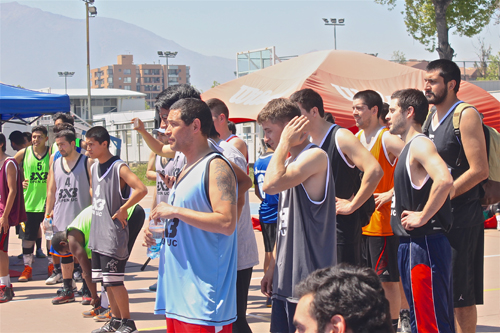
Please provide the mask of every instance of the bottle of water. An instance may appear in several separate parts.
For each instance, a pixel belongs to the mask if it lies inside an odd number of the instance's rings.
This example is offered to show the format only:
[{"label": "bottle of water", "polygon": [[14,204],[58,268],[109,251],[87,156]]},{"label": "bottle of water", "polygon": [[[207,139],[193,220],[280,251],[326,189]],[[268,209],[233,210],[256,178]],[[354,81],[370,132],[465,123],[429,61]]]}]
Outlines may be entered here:
[{"label": "bottle of water", "polygon": [[500,203],[497,207],[495,215],[496,216],[497,226],[497,230],[499,230],[500,232]]},{"label": "bottle of water", "polygon": [[43,222],[44,223],[45,233],[45,239],[47,240],[51,240],[53,237],[53,226],[52,217],[47,215]]},{"label": "bottle of water", "polygon": [[165,228],[166,224],[166,219],[160,219],[160,221],[151,220],[149,224],[149,229],[152,234],[152,238],[156,241],[156,245],[152,245],[147,248],[147,256],[152,259],[158,258],[160,254],[161,244],[164,237]]}]

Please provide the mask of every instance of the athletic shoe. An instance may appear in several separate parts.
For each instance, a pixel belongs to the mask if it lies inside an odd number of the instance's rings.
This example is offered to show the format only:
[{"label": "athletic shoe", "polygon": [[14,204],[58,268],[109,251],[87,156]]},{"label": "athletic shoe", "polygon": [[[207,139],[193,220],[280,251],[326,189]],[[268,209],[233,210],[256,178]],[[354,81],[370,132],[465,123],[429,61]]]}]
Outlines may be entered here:
[{"label": "athletic shoe", "polygon": [[123,319],[121,323],[121,326],[115,331],[118,333],[138,333],[138,331],[133,320],[129,319]]},{"label": "athletic shoe", "polygon": [[108,310],[99,305],[98,307],[94,307],[90,310],[82,312],[83,317],[86,318],[93,318],[101,314],[106,311]]},{"label": "athletic shoe", "polygon": [[12,284],[9,288],[5,285],[0,285],[0,303],[4,303],[12,300],[14,295]]},{"label": "athletic shoe", "polygon": [[81,269],[75,269],[73,273],[73,279],[77,282],[82,282],[83,280]]},{"label": "athletic shoe", "polygon": [[23,271],[18,279],[18,282],[25,282],[33,280],[32,273],[32,267],[26,265]]},{"label": "athletic shoe", "polygon": [[94,317],[94,320],[98,322],[102,322],[109,321],[112,317],[111,307],[107,309],[102,313]]},{"label": "athletic shoe", "polygon": [[[76,284],[74,280],[72,280],[72,290],[74,294],[78,296],[79,294],[79,290],[78,292]],[[57,290],[57,295],[60,296],[64,290],[64,285]]]},{"label": "athletic shoe", "polygon": [[[52,285],[63,282],[62,274],[60,270],[56,268],[53,268],[51,275],[46,279],[45,284],[48,285]],[[50,270],[50,267],[49,268]]]},{"label": "athletic shoe", "polygon": [[36,258],[46,258],[46,255],[44,254],[42,249],[40,248],[36,250]]},{"label": "athletic shoe", "polygon": [[404,309],[400,311],[400,332],[409,333],[411,333],[410,314],[410,312],[408,309]]},{"label": "athletic shoe", "polygon": [[23,259],[23,253],[22,253],[16,257],[19,259]]},{"label": "athletic shoe", "polygon": [[122,323],[121,320],[120,320],[116,318],[112,318],[104,324],[104,326],[98,329],[92,331],[92,333],[99,333],[112,332],[116,332],[119,327],[120,327]]},{"label": "athletic shoe", "polygon": [[149,285],[149,290],[152,291],[156,291],[157,289],[157,283],[154,284],[150,286]]},{"label": "athletic shoe", "polygon": [[266,307],[271,308],[272,306],[272,299],[268,297],[266,300]]},{"label": "athletic shoe", "polygon": [[52,304],[56,305],[58,304],[62,304],[72,302],[76,301],[75,300],[74,294],[71,290],[65,289],[60,295],[56,297],[52,300]]},{"label": "athletic shoe", "polygon": [[84,305],[90,305],[92,300],[91,294],[88,292],[82,292],[80,291],[81,296],[82,294],[82,299],[81,304]]}]

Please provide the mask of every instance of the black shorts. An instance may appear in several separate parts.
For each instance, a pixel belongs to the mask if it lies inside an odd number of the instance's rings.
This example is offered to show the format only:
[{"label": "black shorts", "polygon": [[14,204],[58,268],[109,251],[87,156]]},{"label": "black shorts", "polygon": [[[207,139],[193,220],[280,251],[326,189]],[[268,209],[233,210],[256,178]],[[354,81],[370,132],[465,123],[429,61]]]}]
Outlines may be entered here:
[{"label": "black shorts", "polygon": [[297,305],[297,303],[293,303],[288,301],[284,301],[273,298],[272,301],[271,319],[270,332],[275,333],[293,333],[297,330],[293,324],[293,320]]},{"label": "black shorts", "polygon": [[346,263],[352,265],[357,266],[361,265],[361,241],[356,243],[346,244],[337,244],[337,264]]},{"label": "black shorts", "polygon": [[277,223],[266,223],[260,222],[263,238],[265,250],[266,253],[273,252],[275,246],[276,240]]},{"label": "black shorts", "polygon": [[45,216],[44,212],[27,212],[27,221],[19,224],[20,225],[19,234],[19,238],[23,240],[36,241],[38,237],[38,233],[40,228],[40,225],[43,221]]},{"label": "black shorts", "polygon": [[483,286],[484,264],[484,224],[480,224],[475,226],[453,229],[447,234],[452,250],[453,290],[453,299],[455,308],[470,306],[477,304],[483,304]]},{"label": "black shorts", "polygon": [[101,281],[105,287],[112,286],[110,287],[123,285],[125,269],[127,259],[121,260],[100,254],[96,252],[92,251],[92,257],[91,261],[92,269],[92,282],[96,283]]},{"label": "black shorts", "polygon": [[2,251],[6,253],[8,253],[9,236],[10,232],[10,226],[6,234],[2,231],[4,230],[0,231],[0,251]]},{"label": "black shorts", "polygon": [[363,258],[366,262],[367,266],[373,268],[382,282],[399,282],[398,256],[397,258],[399,243],[399,237],[394,235],[392,236],[363,236],[364,239],[363,244]]}]

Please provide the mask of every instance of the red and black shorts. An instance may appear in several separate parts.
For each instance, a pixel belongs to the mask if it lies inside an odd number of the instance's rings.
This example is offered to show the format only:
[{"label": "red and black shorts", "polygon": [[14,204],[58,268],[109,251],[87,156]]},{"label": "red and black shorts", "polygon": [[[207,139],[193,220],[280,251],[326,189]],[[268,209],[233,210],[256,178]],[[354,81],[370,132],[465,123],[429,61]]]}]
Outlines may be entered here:
[{"label": "red and black shorts", "polygon": [[208,326],[192,324],[187,323],[174,319],[166,318],[167,333],[227,333],[232,333],[232,324],[221,326]]},{"label": "red and black shorts", "polygon": [[4,233],[2,229],[0,232],[0,251],[2,251],[6,253],[8,252],[8,244],[9,242],[10,226],[9,229],[7,232],[8,233]]},{"label": "red and black shorts", "polygon": [[398,256],[397,258],[399,243],[399,236],[363,236],[363,247],[362,251],[363,258],[366,262],[367,266],[373,268],[382,282],[399,282]]}]

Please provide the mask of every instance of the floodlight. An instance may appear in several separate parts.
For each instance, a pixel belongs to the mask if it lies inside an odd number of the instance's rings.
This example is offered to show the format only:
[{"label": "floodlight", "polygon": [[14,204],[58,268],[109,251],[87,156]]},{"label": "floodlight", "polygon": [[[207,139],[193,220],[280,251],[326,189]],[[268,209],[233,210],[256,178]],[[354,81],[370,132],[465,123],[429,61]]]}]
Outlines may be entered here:
[{"label": "floodlight", "polygon": [[345,20],[342,18],[343,19],[339,19],[338,23],[339,21],[339,24],[343,24]]},{"label": "floodlight", "polygon": [[92,17],[93,16],[97,15],[97,10],[95,6],[89,6],[89,13]]},{"label": "floodlight", "polygon": [[327,18],[323,18],[323,20],[325,23],[329,23],[328,19]]},{"label": "floodlight", "polygon": [[337,21],[336,18],[331,18],[330,20],[332,24],[336,24]]}]

